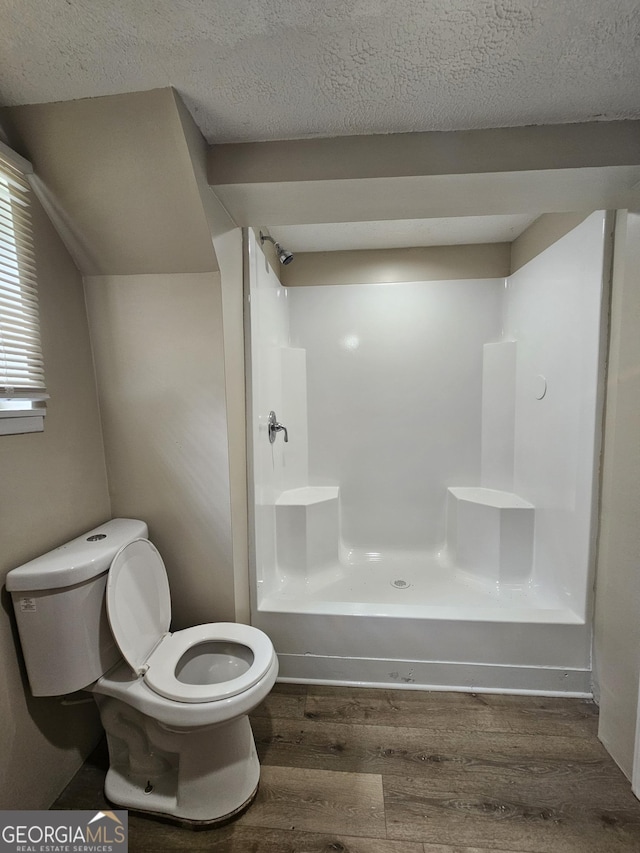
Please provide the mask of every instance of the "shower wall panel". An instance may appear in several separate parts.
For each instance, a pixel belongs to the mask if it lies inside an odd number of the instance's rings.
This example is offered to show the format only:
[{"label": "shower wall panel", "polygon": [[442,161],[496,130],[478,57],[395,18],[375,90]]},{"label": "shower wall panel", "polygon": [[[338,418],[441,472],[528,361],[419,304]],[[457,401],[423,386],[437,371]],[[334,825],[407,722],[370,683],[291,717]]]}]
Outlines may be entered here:
[{"label": "shower wall panel", "polygon": [[536,507],[534,579],[543,585],[556,585],[576,612],[584,614],[589,583],[595,455],[597,451],[598,381],[600,366],[600,322],[603,280],[605,214],[598,211],[508,278],[505,307],[505,335],[517,340],[514,464],[514,491]]},{"label": "shower wall panel", "polygon": [[486,343],[483,350],[481,453],[481,485],[486,488],[508,491],[513,491],[515,401],[517,344],[514,340],[496,343]]},{"label": "shower wall panel", "polygon": [[275,503],[283,487],[284,471],[284,445],[280,437],[274,445],[268,442],[267,421],[271,409],[281,416],[283,396],[282,348],[289,344],[289,315],[287,305],[287,291],[281,285],[255,238],[253,231],[248,231],[249,274],[251,283],[251,329],[250,342],[252,367],[251,380],[251,412],[253,427],[250,433],[253,446],[252,456],[254,500],[254,555],[259,555],[256,561],[256,576],[259,584],[272,582],[277,575]]},{"label": "shower wall panel", "polygon": [[292,345],[307,349],[309,449],[309,474],[312,485],[340,485],[342,537],[345,547],[357,556],[395,551],[424,551],[440,547],[445,537],[446,487],[480,483],[482,364],[483,344],[500,339],[503,279],[288,288]]}]

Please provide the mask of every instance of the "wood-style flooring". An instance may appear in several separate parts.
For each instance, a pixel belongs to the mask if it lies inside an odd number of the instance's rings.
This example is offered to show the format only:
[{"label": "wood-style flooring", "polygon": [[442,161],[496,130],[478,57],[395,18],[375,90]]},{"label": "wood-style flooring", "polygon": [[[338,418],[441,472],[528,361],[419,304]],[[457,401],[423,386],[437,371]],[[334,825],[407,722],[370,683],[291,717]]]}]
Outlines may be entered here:
[{"label": "wood-style flooring", "polygon": [[[259,794],[250,809],[236,821],[221,828],[197,832],[134,815],[129,815],[131,853],[186,851],[218,853],[487,853],[632,853],[640,852],[640,802],[632,795],[629,783],[597,740],[597,707],[588,700],[291,685],[278,685],[251,717],[262,768]],[[107,760],[104,745],[87,762],[52,808],[106,808],[102,788]]]}]

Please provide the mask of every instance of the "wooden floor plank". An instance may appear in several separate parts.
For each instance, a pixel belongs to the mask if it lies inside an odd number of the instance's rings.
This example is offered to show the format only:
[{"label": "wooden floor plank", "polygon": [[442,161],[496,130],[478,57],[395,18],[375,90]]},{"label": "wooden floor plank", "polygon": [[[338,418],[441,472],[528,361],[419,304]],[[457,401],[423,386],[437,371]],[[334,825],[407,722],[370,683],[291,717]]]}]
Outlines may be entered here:
[{"label": "wooden floor plank", "polygon": [[[208,853],[491,853],[486,849],[373,838],[349,836],[326,831],[321,833],[245,826],[236,822],[217,829],[194,831],[176,827],[170,824],[130,815],[129,820],[129,853]],[[501,853],[519,853],[504,849]]]},{"label": "wooden floor plank", "polygon": [[[597,709],[593,702],[579,699],[498,696],[464,693],[450,693],[364,688],[340,688],[321,686],[309,686],[305,707],[306,719],[349,722],[376,725],[426,728],[447,731],[471,731],[519,732],[523,734],[562,735],[569,737],[591,737],[597,733]],[[533,699],[529,704],[520,700]]]},{"label": "wooden floor plank", "polygon": [[409,775],[420,777],[432,775],[432,767],[447,765],[460,773],[482,767],[495,767],[518,773],[542,776],[564,775],[567,767],[580,765],[585,773],[603,774],[610,769],[616,779],[620,775],[602,746],[594,739],[487,732],[450,732],[391,726],[367,726],[332,722],[253,719],[253,730],[261,763],[265,765],[300,767],[363,773]]},{"label": "wooden floor plank", "polygon": [[386,836],[381,776],[375,775],[294,768],[270,767],[265,765],[262,770],[258,794],[252,806],[238,821],[238,825],[318,832],[326,830],[328,822],[333,831],[339,834],[382,838]]},{"label": "wooden floor plank", "polygon": [[307,689],[305,685],[289,684],[276,684],[268,696],[252,713],[251,717],[286,718],[296,719],[303,718]]},{"label": "wooden floor plank", "polygon": [[563,707],[567,709],[580,709],[586,714],[598,717],[598,706],[592,699],[576,697],[556,697],[528,695],[524,694],[518,695],[506,693],[466,693],[476,702],[492,706],[523,707],[527,709],[542,709]]},{"label": "wooden floor plank", "polygon": [[603,785],[596,779],[584,779],[580,775],[562,780],[518,780],[486,771],[464,775],[447,773],[424,779],[384,776],[384,785],[388,837],[410,841],[424,841],[463,846],[477,845],[491,849],[510,849],[535,853],[635,853],[640,849],[640,810],[628,787],[621,780],[613,786],[609,777]]},{"label": "wooden floor plank", "polygon": [[[226,853],[230,851],[241,853],[424,853],[422,844],[366,838],[350,837],[342,835],[309,833],[294,831],[255,829],[240,826],[220,831],[213,840],[213,845],[203,849],[209,850],[213,853]],[[441,853],[450,853],[451,848],[441,848]],[[230,839],[233,846],[227,846]]]},{"label": "wooden floor plank", "polygon": [[[178,830],[166,824],[153,827],[141,828],[139,819],[134,832],[130,830],[130,853],[171,853],[175,851],[187,851],[191,853],[424,853],[423,843],[349,836],[328,832],[320,833],[246,826],[236,823],[217,829],[194,832],[187,830]],[[438,845],[432,848],[427,845],[427,853],[459,853],[459,848]]]},{"label": "wooden floor plank", "polygon": [[[477,848],[463,848],[446,845],[437,845],[339,835],[267,829],[256,829],[239,826],[230,826],[210,834],[202,846],[196,838],[196,846],[189,848],[195,852],[206,851],[213,853],[490,853],[490,851]],[[503,853],[515,853],[515,851],[503,851]]]}]

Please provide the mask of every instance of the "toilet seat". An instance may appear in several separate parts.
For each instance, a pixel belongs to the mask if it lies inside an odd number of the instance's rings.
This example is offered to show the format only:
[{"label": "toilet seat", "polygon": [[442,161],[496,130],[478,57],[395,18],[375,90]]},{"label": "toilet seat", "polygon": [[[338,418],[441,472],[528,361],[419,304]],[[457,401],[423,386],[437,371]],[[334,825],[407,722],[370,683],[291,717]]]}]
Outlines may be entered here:
[{"label": "toilet seat", "polygon": [[[197,626],[179,631],[165,637],[147,660],[148,668],[144,675],[145,682],[159,695],[182,702],[205,702],[222,700],[236,695],[252,687],[265,675],[272,663],[274,654],[271,642],[264,633],[250,626],[234,623],[211,623]],[[247,671],[237,677],[216,683],[188,684],[178,679],[176,675],[177,666],[186,652],[193,648],[211,642],[229,642],[241,645],[249,649],[254,657]]]},{"label": "toilet seat", "polygon": [[[175,701],[189,703],[211,702],[230,698],[254,686],[269,670],[275,654],[269,638],[256,628],[234,623],[211,623],[169,633],[171,610],[170,594],[166,570],[160,554],[152,543],[145,539],[137,539],[121,547],[110,566],[106,592],[108,618],[113,634],[125,660],[137,675],[142,677],[149,688],[159,695]],[[176,671],[181,660],[188,651],[202,645],[217,642],[242,645],[254,656],[246,671],[228,680],[211,683],[186,683],[178,678]]]}]

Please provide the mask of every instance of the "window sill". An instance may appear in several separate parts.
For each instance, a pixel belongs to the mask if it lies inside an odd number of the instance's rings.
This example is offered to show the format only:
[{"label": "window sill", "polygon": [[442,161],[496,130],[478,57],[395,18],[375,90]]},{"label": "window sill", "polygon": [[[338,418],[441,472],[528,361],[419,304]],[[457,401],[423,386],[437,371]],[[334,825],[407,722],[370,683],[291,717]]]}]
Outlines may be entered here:
[{"label": "window sill", "polygon": [[45,414],[42,410],[38,411],[9,411],[0,409],[0,435],[9,435],[31,433],[44,431],[44,418]]}]

